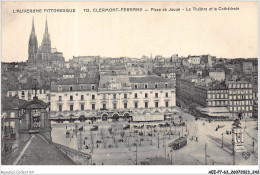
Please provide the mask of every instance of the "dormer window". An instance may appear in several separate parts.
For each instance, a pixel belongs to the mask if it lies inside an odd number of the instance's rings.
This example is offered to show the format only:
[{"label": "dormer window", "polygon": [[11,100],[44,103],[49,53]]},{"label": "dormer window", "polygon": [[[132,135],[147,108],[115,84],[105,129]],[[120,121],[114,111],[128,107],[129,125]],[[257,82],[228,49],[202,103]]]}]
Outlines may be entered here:
[{"label": "dormer window", "polygon": [[155,88],[158,88],[158,84],[155,84]]},{"label": "dormer window", "polygon": [[134,87],[136,90],[138,86],[135,84]]},{"label": "dormer window", "polygon": [[70,86],[70,91],[73,91],[73,88],[74,87]]},{"label": "dormer window", "polygon": [[165,83],[165,88],[168,88],[168,85],[169,84]]},{"label": "dormer window", "polygon": [[148,87],[147,83],[146,85],[145,83],[144,88],[147,89]]},{"label": "dormer window", "polygon": [[62,91],[62,87],[60,85],[58,88],[58,91]]},{"label": "dormer window", "polygon": [[91,90],[94,90],[95,88],[95,86],[93,84],[91,87]]}]

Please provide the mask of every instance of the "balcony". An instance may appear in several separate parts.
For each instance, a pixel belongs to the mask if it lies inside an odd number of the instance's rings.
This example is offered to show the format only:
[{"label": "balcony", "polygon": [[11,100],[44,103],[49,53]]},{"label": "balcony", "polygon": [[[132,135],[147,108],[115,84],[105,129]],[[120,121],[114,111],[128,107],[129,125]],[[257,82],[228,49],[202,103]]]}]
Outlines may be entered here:
[{"label": "balcony", "polygon": [[10,133],[12,134],[5,134],[4,137],[5,140],[15,140],[16,138],[16,134],[14,133]]}]

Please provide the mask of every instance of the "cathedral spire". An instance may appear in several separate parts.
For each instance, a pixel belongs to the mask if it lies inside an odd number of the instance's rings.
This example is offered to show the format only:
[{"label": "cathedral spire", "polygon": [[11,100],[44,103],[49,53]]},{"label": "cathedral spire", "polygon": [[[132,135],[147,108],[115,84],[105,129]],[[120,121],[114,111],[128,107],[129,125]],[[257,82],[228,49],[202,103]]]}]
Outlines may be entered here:
[{"label": "cathedral spire", "polygon": [[48,34],[48,26],[47,21],[47,17],[46,15],[46,19],[45,30],[45,34]]},{"label": "cathedral spire", "polygon": [[31,34],[35,34],[34,21],[34,16],[32,19],[32,29]]}]

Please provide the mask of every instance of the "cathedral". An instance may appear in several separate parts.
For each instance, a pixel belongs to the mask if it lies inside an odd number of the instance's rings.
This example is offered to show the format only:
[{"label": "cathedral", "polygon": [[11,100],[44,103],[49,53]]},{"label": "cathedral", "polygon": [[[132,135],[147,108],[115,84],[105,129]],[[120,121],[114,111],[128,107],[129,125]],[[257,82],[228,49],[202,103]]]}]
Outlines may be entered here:
[{"label": "cathedral", "polygon": [[64,61],[63,53],[61,52],[57,52],[57,49],[55,48],[51,48],[51,42],[50,35],[48,31],[48,26],[47,19],[46,17],[45,30],[41,44],[38,49],[38,42],[37,37],[35,32],[34,21],[33,19],[32,24],[32,28],[29,40],[28,51],[28,62],[34,64],[50,65],[49,66],[56,64],[54,63],[63,63]]}]

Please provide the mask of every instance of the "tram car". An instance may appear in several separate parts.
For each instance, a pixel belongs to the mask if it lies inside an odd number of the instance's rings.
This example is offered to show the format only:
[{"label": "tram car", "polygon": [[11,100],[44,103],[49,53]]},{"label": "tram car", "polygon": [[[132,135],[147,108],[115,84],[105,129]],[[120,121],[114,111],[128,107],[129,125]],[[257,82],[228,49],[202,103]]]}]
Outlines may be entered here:
[{"label": "tram car", "polygon": [[180,137],[174,140],[174,141],[169,143],[168,146],[173,148],[175,150],[179,149],[184,146],[187,145],[187,139],[184,137]]}]

